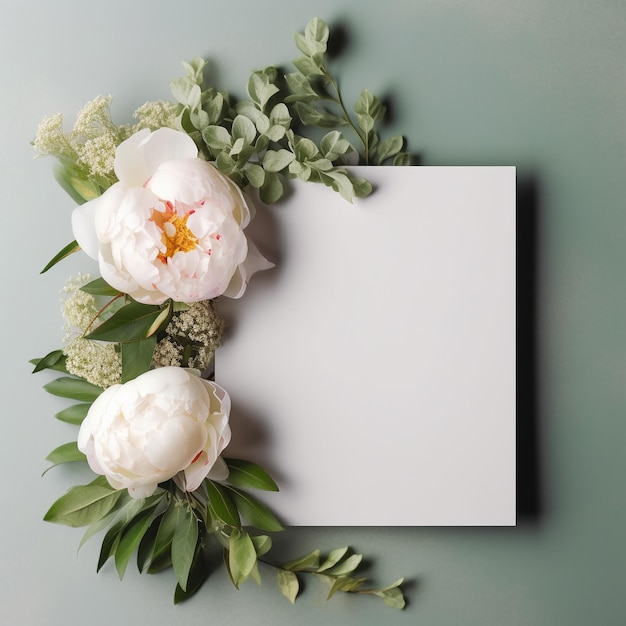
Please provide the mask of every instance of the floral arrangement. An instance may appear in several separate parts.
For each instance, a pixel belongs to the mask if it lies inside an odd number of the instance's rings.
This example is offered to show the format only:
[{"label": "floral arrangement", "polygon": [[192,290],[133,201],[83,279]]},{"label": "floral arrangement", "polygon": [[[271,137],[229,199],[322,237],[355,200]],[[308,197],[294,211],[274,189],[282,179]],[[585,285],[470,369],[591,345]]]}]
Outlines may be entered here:
[{"label": "floral arrangement", "polygon": [[[244,232],[254,213],[251,188],[264,204],[280,201],[290,178],[327,185],[348,200],[372,193],[371,184],[346,170],[349,164],[410,163],[400,136],[382,140],[377,130],[386,108],[365,89],[350,114],[326,63],[328,26],[316,17],[294,39],[302,55],[293,61],[296,71],[281,77],[274,66],[252,73],[247,85],[248,100],[236,100],[204,82],[202,59],[183,64],[186,74],[170,85],[176,102],[148,102],[136,110],[136,124],[119,126],[111,120],[111,97],[98,97],[83,108],[70,132],[64,132],[62,115],[54,115],[41,122],[34,144],[38,154],[57,157],[56,178],[77,204],[70,219],[74,240],[53,257],[43,272],[79,249],[98,262],[99,278],[80,275],[69,279],[64,289],[65,346],[33,361],[36,372],[50,368],[63,374],[45,385],[46,391],[75,402],[55,415],[59,420],[79,426],[75,440],[54,449],[47,458],[53,465],[86,461],[96,476],[89,484],[74,486],[50,507],[44,520],[87,529],[82,541],[104,531],[98,570],[111,558],[121,579],[134,554],[140,572],[153,573],[172,567],[177,581],[174,602],[185,600],[199,589],[215,566],[216,552],[222,552],[226,570],[235,588],[249,578],[261,584],[259,564],[275,568],[280,591],[293,603],[305,573],[328,580],[330,597],[339,591],[378,596],[392,607],[403,608],[402,579],[384,588],[371,587],[357,571],[363,556],[343,547],[322,556],[319,550],[283,564],[271,559],[271,534],[284,529],[275,515],[251,490],[279,490],[267,471],[250,461],[224,457],[231,437],[229,393],[215,382],[211,364],[225,326],[214,305],[215,298],[241,298],[253,273],[273,267]],[[325,129],[317,141],[297,133],[310,126]]]}]

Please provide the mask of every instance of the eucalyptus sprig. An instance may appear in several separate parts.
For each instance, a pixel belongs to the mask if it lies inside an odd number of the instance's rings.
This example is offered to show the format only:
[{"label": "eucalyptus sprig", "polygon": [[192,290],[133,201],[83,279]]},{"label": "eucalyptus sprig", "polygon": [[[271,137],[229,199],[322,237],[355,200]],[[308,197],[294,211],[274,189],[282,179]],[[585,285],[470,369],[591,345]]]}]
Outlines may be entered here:
[{"label": "eucalyptus sprig", "polygon": [[[295,43],[303,55],[294,60],[293,64],[297,71],[286,75],[286,80],[291,92],[285,101],[293,104],[302,123],[328,129],[335,129],[345,126],[349,127],[360,144],[360,151],[348,143],[349,148],[342,143],[342,152],[337,156],[341,156],[352,150],[359,154],[361,163],[380,165],[393,158],[393,165],[410,165],[411,161],[410,153],[402,151],[404,140],[402,136],[394,136],[382,141],[375,126],[384,119],[386,108],[379,99],[366,89],[362,90],[351,115],[345,104],[337,82],[330,73],[326,57],[329,30],[324,21],[314,17],[307,25],[303,34],[296,34]],[[341,135],[336,135],[338,142],[346,141]]]},{"label": "eucalyptus sprig", "polygon": [[[284,177],[322,183],[333,188],[347,200],[371,194],[371,185],[363,179],[354,177],[343,166],[349,162],[381,163],[393,158],[394,165],[410,164],[410,156],[401,150],[405,141],[400,135],[381,141],[375,125],[384,118],[385,106],[367,90],[363,90],[354,108],[356,122],[347,111],[337,83],[329,72],[325,56],[329,34],[328,26],[320,18],[313,18],[306,27],[304,33],[295,35],[296,44],[303,55],[292,62],[298,71],[284,76],[288,90],[284,96],[278,71],[274,66],[252,73],[247,84],[248,100],[233,101],[228,93],[205,85],[203,71],[206,62],[199,57],[184,65],[185,75],[171,83],[172,94],[181,106],[177,122],[196,142],[202,154],[242,187],[249,185],[260,190],[260,197],[266,203],[274,203],[284,195]],[[318,143],[295,132],[293,125],[295,116],[303,123],[329,130]],[[343,126],[349,126],[363,146],[359,151],[338,129]],[[336,115],[326,108],[326,102],[338,108]]]}]

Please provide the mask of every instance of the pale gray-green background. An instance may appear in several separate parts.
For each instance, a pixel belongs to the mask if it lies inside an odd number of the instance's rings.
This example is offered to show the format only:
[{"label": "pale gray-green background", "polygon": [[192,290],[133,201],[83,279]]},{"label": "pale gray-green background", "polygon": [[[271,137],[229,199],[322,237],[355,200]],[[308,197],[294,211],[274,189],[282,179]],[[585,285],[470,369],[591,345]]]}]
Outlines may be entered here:
[{"label": "pale gray-green background", "polygon": [[[3,410],[0,621],[6,625],[151,624],[378,624],[574,626],[623,623],[625,616],[625,458],[626,355],[624,271],[626,140],[626,5],[620,0],[508,0],[374,1],[320,0],[314,4],[275,0],[223,3],[204,1],[25,2],[4,2],[0,30],[1,123],[2,255]],[[42,279],[36,273],[53,252],[68,240],[71,203],[52,181],[50,160],[33,161],[29,143],[41,117],[59,110],[70,120],[83,103],[98,94],[113,94],[115,116],[123,122],[143,100],[168,98],[168,80],[179,75],[179,61],[201,55],[213,59],[218,83],[241,95],[248,71],[295,57],[292,37],[315,13],[346,34],[346,45],[334,68],[350,100],[364,87],[393,98],[394,118],[388,132],[403,132],[426,164],[516,164],[521,175],[535,182],[537,203],[537,447],[540,491],[538,515],[524,517],[514,529],[297,529],[280,542],[285,555],[317,546],[327,549],[349,543],[375,559],[372,572],[382,583],[403,574],[413,581],[406,591],[411,605],[400,614],[369,598],[338,597],[326,605],[322,588],[313,580],[294,608],[278,595],[269,572],[261,589],[249,584],[235,592],[220,571],[191,603],[173,608],[171,575],[141,578],[131,568],[122,584],[110,566],[96,576],[97,542],[89,543],[75,556],[81,532],[40,522],[49,503],[70,484],[72,472],[60,467],[41,478],[48,450],[70,438],[70,427],[51,418],[57,404],[39,388],[44,376],[30,378],[27,360],[57,346],[60,336],[57,294],[66,276],[82,266],[73,261]]]}]

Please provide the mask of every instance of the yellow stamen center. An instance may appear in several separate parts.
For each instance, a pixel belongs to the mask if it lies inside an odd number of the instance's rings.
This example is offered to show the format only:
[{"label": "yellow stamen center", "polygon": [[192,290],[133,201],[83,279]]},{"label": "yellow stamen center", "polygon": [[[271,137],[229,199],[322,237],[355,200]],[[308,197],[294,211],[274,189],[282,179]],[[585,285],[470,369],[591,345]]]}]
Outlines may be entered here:
[{"label": "yellow stamen center", "polygon": [[168,259],[178,252],[188,252],[192,250],[196,247],[198,240],[186,224],[189,215],[180,216],[175,213],[155,211],[153,211],[152,220],[162,231],[162,241],[166,248],[165,252],[159,253],[158,257],[162,262],[166,263]]}]

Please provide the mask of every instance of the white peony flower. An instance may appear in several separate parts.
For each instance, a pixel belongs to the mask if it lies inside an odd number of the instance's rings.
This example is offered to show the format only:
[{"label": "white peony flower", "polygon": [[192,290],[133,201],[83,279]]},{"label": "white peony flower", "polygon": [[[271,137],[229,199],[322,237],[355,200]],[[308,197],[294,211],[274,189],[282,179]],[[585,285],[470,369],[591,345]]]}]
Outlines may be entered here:
[{"label": "white peony flower", "polygon": [[216,479],[225,479],[228,472],[225,462],[218,457],[230,441],[231,434],[229,425],[230,399],[226,391],[216,384],[203,379],[193,371],[177,367],[164,367],[149,371],[126,383],[113,385],[104,391],[92,405],[80,428],[77,447],[86,455],[91,469],[98,474],[105,475],[112,486],[117,489],[127,488],[131,496],[138,498],[150,496],[161,482],[174,478],[179,486],[188,491],[196,490],[209,473]]},{"label": "white peony flower", "polygon": [[72,217],[72,227],[76,241],[89,256],[98,260],[102,276],[110,285],[143,303],[159,304],[170,298],[176,301],[192,302],[210,299],[222,295],[237,298],[243,294],[250,276],[255,272],[272,266],[246,237],[243,231],[251,219],[250,210],[239,187],[209,163],[199,158],[195,142],[187,134],[168,128],[162,128],[153,132],[147,129],[137,132],[117,147],[114,168],[119,180],[101,196],[75,208]]}]

